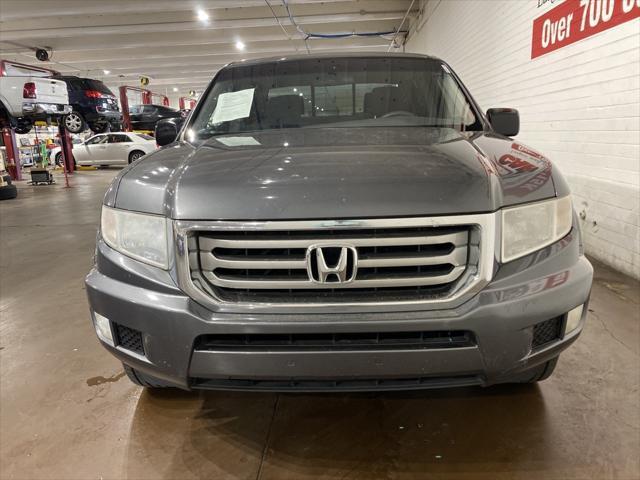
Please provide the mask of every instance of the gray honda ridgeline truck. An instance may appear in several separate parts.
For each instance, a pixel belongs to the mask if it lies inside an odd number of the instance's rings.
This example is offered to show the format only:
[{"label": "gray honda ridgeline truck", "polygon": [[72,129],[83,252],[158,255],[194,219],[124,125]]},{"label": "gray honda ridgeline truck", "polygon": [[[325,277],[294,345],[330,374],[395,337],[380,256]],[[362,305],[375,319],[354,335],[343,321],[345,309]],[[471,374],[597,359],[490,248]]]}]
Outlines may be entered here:
[{"label": "gray honda ridgeline truck", "polygon": [[517,110],[489,109],[485,116],[449,65],[438,59],[417,55],[391,54],[339,55],[302,56],[231,63],[218,72],[181,129],[174,120],[162,120],[156,127],[157,144],[166,146],[124,169],[114,180],[104,198],[94,267],[86,278],[92,320],[101,343],[122,362],[131,381],[147,387],[305,391],[391,390],[541,381],[553,373],[559,354],[577,338],[584,324],[592,280],[592,266],[584,256],[581,235],[566,181],[546,157],[512,139],[520,130]]}]

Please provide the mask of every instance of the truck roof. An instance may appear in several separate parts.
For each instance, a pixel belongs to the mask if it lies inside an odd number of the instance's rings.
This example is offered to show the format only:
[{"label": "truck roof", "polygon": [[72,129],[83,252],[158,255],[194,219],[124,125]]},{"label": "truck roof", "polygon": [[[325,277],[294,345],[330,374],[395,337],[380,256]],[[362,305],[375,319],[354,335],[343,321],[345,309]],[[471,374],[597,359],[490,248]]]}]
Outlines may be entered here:
[{"label": "truck roof", "polygon": [[314,54],[299,54],[280,56],[276,56],[240,61],[229,62],[224,68],[242,65],[256,65],[258,64],[285,61],[323,59],[331,58],[333,59],[340,58],[414,58],[441,61],[439,58],[427,55],[412,53],[371,52],[364,53],[356,52],[334,52],[329,52]]}]

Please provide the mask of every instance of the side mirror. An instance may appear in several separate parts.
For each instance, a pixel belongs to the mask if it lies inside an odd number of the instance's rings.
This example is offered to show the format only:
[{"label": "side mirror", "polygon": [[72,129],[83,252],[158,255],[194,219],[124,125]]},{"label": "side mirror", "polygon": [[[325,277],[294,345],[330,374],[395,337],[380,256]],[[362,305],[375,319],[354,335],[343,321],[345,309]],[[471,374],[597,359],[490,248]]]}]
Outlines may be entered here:
[{"label": "side mirror", "polygon": [[519,118],[519,114],[516,109],[508,108],[492,108],[487,111],[487,117],[495,132],[505,136],[511,137],[516,136],[519,132],[520,123]]},{"label": "side mirror", "polygon": [[162,146],[167,145],[175,141],[178,135],[179,130],[179,126],[175,121],[175,119],[162,119],[157,122],[155,126],[155,136],[156,142],[158,146]]}]

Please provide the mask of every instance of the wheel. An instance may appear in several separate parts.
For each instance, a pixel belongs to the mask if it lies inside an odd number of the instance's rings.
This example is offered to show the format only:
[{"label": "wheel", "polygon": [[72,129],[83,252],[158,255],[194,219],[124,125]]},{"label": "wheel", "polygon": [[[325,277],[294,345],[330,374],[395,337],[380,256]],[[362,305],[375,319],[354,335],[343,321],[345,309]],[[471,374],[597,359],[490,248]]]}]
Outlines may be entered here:
[{"label": "wheel", "polygon": [[555,358],[524,372],[517,377],[513,379],[511,383],[536,383],[544,380],[550,377],[554,371],[556,367],[558,361],[558,357]]},{"label": "wheel", "polygon": [[162,381],[151,376],[142,373],[132,368],[127,365],[123,364],[123,367],[126,374],[130,381],[137,385],[148,388],[166,388],[170,386]]},{"label": "wheel", "polygon": [[9,185],[9,184],[2,187],[0,187],[0,200],[4,200],[16,198],[18,193],[17,191],[17,187],[13,184]]},{"label": "wheel", "polygon": [[[55,161],[56,165],[63,166],[64,162],[63,160],[63,156],[61,152],[58,152],[55,157]],[[77,166],[75,158],[73,158],[73,161],[74,169],[78,167]]]},{"label": "wheel", "polygon": [[76,134],[80,133],[86,129],[86,125],[84,120],[80,114],[74,111],[67,115],[63,118],[63,122],[66,129],[71,133]]},{"label": "wheel", "polygon": [[14,128],[16,134],[26,134],[30,132],[33,126],[33,122],[31,120],[23,118],[21,118],[17,120],[16,125]]},{"label": "wheel", "polygon": [[94,123],[90,125],[90,129],[96,134],[101,133],[105,133],[110,131],[110,125],[107,121],[103,123]]},{"label": "wheel", "polygon": [[130,164],[144,156],[145,154],[144,152],[137,150],[133,150],[129,155],[128,163]]}]

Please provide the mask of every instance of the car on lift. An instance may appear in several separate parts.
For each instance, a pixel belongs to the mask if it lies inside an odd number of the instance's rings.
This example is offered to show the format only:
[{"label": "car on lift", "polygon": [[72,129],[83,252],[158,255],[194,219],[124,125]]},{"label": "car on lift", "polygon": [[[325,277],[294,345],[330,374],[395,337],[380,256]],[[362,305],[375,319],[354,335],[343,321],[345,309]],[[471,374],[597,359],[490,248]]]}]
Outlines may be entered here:
[{"label": "car on lift", "polygon": [[122,131],[122,114],[119,108],[117,98],[113,93],[102,81],[93,79],[74,76],[56,76],[56,78],[65,82],[68,90],[69,102],[74,110],[62,118],[66,128],[70,133],[77,134],[89,128],[95,133],[102,133],[108,130],[115,131]]},{"label": "car on lift", "polygon": [[131,127],[132,130],[136,130],[153,131],[157,122],[164,119],[173,118],[184,118],[184,114],[179,110],[164,105],[144,104],[130,106],[129,112]]},{"label": "car on lift", "polygon": [[18,134],[26,134],[32,129],[35,121],[46,121],[57,120],[59,116],[72,112],[68,99],[66,83],[51,77],[55,72],[47,69],[5,60],[0,60],[0,123],[8,125]]},{"label": "car on lift", "polygon": [[147,387],[175,386],[187,389],[302,391],[394,390],[537,382],[551,375],[562,352],[578,338],[586,322],[593,270],[584,253],[580,225],[566,180],[547,157],[513,138],[519,131],[519,112],[510,108],[491,108],[484,114],[453,70],[442,60],[421,55],[395,53],[335,54],[290,56],[233,63],[219,70],[181,130],[169,120],[157,123],[156,140],[163,147],[117,175],[104,196],[94,267],[85,280],[93,325],[102,344],[121,361],[131,381]]},{"label": "car on lift", "polygon": [[[95,135],[80,143],[73,143],[72,150],[75,164],[82,166],[122,166],[133,163],[157,148],[154,137],[142,133],[120,132],[111,132],[109,133]],[[61,147],[57,147],[50,150],[50,157],[57,165],[62,165],[62,154]]]}]

